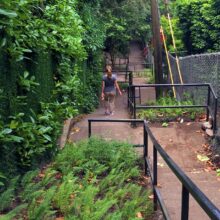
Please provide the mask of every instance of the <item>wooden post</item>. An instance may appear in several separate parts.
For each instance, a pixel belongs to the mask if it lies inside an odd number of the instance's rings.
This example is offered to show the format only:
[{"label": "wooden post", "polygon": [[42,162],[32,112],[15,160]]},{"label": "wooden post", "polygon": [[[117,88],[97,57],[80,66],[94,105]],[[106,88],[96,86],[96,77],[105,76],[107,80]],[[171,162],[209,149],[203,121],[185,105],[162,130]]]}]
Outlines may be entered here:
[{"label": "wooden post", "polygon": [[[155,83],[157,84],[161,84],[163,83],[162,66],[162,46],[160,34],[160,24],[159,11],[158,4],[157,0],[151,0],[151,6],[152,24],[153,42],[153,46],[154,50],[153,53],[154,59],[155,77]],[[156,89],[156,97],[158,98],[162,93],[162,92],[161,88],[157,88],[159,89]]]}]

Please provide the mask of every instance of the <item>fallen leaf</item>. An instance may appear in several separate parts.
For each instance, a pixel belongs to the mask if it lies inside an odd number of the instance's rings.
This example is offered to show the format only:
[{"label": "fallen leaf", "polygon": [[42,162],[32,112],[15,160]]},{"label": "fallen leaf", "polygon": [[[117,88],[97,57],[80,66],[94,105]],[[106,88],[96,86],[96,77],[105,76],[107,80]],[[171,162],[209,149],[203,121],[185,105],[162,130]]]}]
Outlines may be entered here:
[{"label": "fallen leaf", "polygon": [[158,188],[162,188],[162,185],[158,183],[157,186]]},{"label": "fallen leaf", "polygon": [[80,128],[76,127],[72,128],[71,132],[72,130],[72,134],[76,133],[80,131]]},{"label": "fallen leaf", "polygon": [[75,197],[75,194],[71,194],[70,197],[72,199],[76,198]]},{"label": "fallen leaf", "polygon": [[188,126],[192,124],[190,123],[189,121],[186,125]]},{"label": "fallen leaf", "polygon": [[202,147],[206,149],[207,148],[209,147],[209,144],[203,144]]},{"label": "fallen leaf", "polygon": [[210,172],[210,169],[205,168],[204,171],[206,172]]},{"label": "fallen leaf", "polygon": [[154,199],[154,195],[153,194],[147,197],[150,199]]},{"label": "fallen leaf", "polygon": [[142,212],[138,212],[137,214],[136,212],[136,217],[139,218],[143,218],[142,214],[140,213]]},{"label": "fallen leaf", "polygon": [[201,130],[197,130],[196,133],[202,133],[202,131]]},{"label": "fallen leaf", "polygon": [[168,127],[170,125],[168,123],[164,122],[163,124],[162,122],[162,127]]},{"label": "fallen leaf", "polygon": [[56,172],[55,178],[57,179],[61,179],[62,178],[62,174],[58,172],[57,174]]},{"label": "fallen leaf", "polygon": [[157,165],[161,167],[164,167],[164,164],[163,163],[159,163],[158,161]]},{"label": "fallen leaf", "polygon": [[44,178],[45,176],[45,174],[43,173],[39,173],[39,175],[37,175],[41,178]]},{"label": "fallen leaf", "polygon": [[183,117],[180,121],[180,123],[183,123],[184,121]]},{"label": "fallen leaf", "polygon": [[203,162],[210,160],[209,159],[207,156],[203,155],[197,155],[197,159]]},{"label": "fallen leaf", "polygon": [[214,166],[212,162],[210,161],[206,162],[212,167]]},{"label": "fallen leaf", "polygon": [[143,176],[143,179],[147,181],[149,180],[149,177]]},{"label": "fallen leaf", "polygon": [[169,139],[169,142],[173,142],[173,140],[171,139]]},{"label": "fallen leaf", "polygon": [[36,201],[36,203],[40,204],[45,200],[42,198],[38,198]]},{"label": "fallen leaf", "polygon": [[202,172],[200,171],[198,171],[194,170],[196,171],[191,171],[192,174],[198,174]]},{"label": "fallen leaf", "polygon": [[206,121],[206,117],[204,118],[200,118],[199,120],[200,122],[205,121]]}]

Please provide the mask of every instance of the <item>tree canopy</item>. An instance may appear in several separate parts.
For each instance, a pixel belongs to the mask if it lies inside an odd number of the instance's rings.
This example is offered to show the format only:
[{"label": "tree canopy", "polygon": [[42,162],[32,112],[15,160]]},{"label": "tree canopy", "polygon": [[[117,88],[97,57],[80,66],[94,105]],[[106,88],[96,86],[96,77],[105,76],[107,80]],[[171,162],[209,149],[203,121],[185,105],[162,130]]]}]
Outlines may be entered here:
[{"label": "tree canopy", "polygon": [[[172,20],[174,24],[176,37],[179,44],[179,49],[182,50],[186,49],[189,54],[196,53],[200,53],[218,51],[220,50],[220,45],[219,41],[220,35],[220,0],[176,0],[171,2],[169,9],[172,16]],[[166,24],[166,18],[162,16],[162,24]],[[168,36],[169,38],[169,31],[167,31]],[[183,44],[180,44],[182,40]]]}]

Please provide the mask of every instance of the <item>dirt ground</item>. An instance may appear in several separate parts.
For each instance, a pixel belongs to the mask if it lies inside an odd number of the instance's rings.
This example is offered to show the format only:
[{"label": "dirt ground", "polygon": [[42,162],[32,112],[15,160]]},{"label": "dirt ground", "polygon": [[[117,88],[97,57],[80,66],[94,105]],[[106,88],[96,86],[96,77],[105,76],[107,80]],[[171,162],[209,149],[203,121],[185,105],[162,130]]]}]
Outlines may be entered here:
[{"label": "dirt ground", "polygon": [[[174,122],[169,124],[169,126],[165,128],[160,125],[162,124],[149,124],[152,131],[158,141],[168,154],[186,174],[206,195],[219,209],[220,207],[220,178],[216,176],[216,172],[209,168],[206,162],[199,161],[197,157],[204,154],[203,149],[204,144],[206,144],[206,140],[201,128],[201,122],[183,123]],[[178,179],[170,170],[160,156],[158,159],[158,185],[171,218],[172,219],[176,220],[180,219],[181,209],[181,185]],[[125,141],[134,144],[143,144],[143,127],[139,126],[135,128],[132,128],[129,123],[104,123],[92,123],[92,135],[99,136],[109,140],[111,139]],[[73,126],[69,136],[69,141],[74,142],[88,137],[88,118],[102,118],[125,119],[130,118],[127,107],[127,94],[125,93],[121,96],[117,96],[115,114],[112,116],[105,116],[104,113],[103,103],[101,103],[99,108],[91,114],[85,116],[83,120]],[[190,206],[189,219],[192,220],[207,220],[209,218],[190,195]],[[149,90],[146,90],[145,95],[147,100],[155,98],[155,94],[153,89]],[[136,59],[141,59],[141,50],[133,45],[133,51]],[[149,156],[152,162],[152,143],[149,146]],[[136,149],[140,155],[143,155],[143,148]],[[162,219],[160,213],[154,219]],[[133,79],[140,83],[141,79]],[[130,56],[130,61],[133,59]]]}]

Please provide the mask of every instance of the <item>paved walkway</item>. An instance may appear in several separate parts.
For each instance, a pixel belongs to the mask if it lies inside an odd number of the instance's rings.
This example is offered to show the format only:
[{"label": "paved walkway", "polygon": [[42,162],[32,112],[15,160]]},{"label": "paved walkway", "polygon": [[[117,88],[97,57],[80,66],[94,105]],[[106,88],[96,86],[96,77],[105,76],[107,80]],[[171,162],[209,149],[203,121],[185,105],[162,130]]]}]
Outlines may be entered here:
[{"label": "paved walkway", "polygon": [[[154,134],[160,143],[171,157],[201,189],[216,206],[220,208],[220,178],[217,178],[216,174],[214,171],[207,169],[205,163],[197,160],[197,154],[199,154],[205,141],[204,137],[200,131],[201,123],[171,123],[167,128],[163,128],[160,124],[151,124],[150,126]],[[170,215],[171,219],[178,220],[180,219],[181,207],[181,185],[177,178],[172,173],[163,160],[159,156],[158,161],[158,185]],[[143,127],[132,128],[128,123],[94,123],[92,127],[92,134],[108,139],[121,140],[134,144],[143,144]],[[127,94],[123,94],[123,96],[116,98],[116,111],[114,116],[105,116],[102,104],[100,106],[94,113],[88,115],[73,128],[69,138],[70,141],[77,141],[86,138],[88,135],[88,118],[112,118],[123,119],[130,118],[127,108]],[[190,220],[205,220],[209,219],[192,198],[190,198]],[[131,51],[130,62],[132,62],[133,53],[135,55],[134,61],[143,59],[140,50],[136,45],[131,45],[132,50]],[[141,95],[147,100],[154,99],[155,95],[153,90],[146,90],[145,94]],[[150,157],[152,160],[152,146],[150,143]],[[134,83],[136,82],[141,83],[141,79],[134,79]],[[137,149],[141,155],[142,153],[142,149]]]}]

